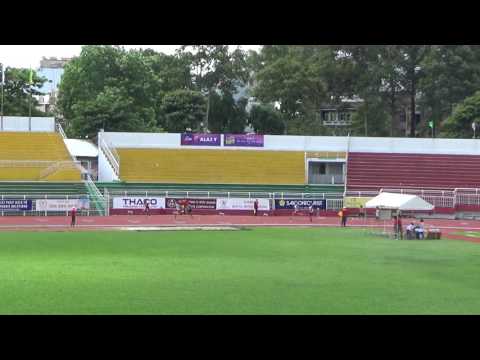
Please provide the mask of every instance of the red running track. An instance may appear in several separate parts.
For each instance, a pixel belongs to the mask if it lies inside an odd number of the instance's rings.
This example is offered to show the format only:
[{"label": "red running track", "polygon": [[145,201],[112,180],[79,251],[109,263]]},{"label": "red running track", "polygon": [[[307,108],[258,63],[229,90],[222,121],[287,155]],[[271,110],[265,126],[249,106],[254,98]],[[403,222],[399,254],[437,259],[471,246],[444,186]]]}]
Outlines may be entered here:
[{"label": "red running track", "polygon": [[[97,229],[113,229],[121,227],[160,227],[183,226],[335,226],[339,226],[339,217],[313,217],[311,223],[308,216],[289,216],[217,215],[176,215],[154,215],[150,216],[142,215],[116,215],[114,216],[101,216],[77,217],[77,229],[93,230]],[[5,216],[0,218],[0,230],[64,230],[70,228],[70,217],[64,216],[50,216],[46,217],[38,216]],[[480,231],[480,221],[474,220],[459,220],[425,219],[426,228],[432,227],[441,229],[443,234],[449,238],[480,242],[480,239],[450,234],[459,231]],[[351,227],[386,228],[390,231],[394,223],[390,221],[386,222],[374,219],[349,218],[347,226]],[[403,219],[404,227],[409,223],[409,219]]]}]

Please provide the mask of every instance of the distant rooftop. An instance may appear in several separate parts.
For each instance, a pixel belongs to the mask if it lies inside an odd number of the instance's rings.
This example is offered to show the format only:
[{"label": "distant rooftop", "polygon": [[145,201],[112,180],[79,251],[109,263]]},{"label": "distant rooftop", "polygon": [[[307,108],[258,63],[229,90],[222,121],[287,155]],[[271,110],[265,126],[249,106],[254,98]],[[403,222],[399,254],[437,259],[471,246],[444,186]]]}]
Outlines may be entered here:
[{"label": "distant rooftop", "polygon": [[65,65],[72,58],[63,58],[49,57],[50,58],[44,57],[43,56],[40,62],[40,68],[57,69],[62,69]]}]

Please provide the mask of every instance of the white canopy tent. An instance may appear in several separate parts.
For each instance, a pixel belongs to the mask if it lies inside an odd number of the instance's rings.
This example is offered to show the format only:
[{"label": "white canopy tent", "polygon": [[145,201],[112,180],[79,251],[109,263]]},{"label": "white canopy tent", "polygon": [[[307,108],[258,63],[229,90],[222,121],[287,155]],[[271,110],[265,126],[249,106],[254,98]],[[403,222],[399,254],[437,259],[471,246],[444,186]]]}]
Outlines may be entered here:
[{"label": "white canopy tent", "polygon": [[434,206],[421,198],[415,195],[382,192],[377,196],[366,203],[365,208],[372,208],[387,209],[405,211],[430,211],[434,209]]}]

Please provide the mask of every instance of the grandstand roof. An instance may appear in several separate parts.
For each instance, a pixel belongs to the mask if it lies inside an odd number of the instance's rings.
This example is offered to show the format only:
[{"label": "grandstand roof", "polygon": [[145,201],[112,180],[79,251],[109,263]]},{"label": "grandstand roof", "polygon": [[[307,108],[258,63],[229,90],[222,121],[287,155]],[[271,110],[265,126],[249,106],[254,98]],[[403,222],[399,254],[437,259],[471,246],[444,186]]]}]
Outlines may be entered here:
[{"label": "grandstand roof", "polygon": [[69,151],[73,156],[78,157],[98,157],[98,149],[95,145],[90,142],[86,140],[74,139],[64,139],[65,143]]}]

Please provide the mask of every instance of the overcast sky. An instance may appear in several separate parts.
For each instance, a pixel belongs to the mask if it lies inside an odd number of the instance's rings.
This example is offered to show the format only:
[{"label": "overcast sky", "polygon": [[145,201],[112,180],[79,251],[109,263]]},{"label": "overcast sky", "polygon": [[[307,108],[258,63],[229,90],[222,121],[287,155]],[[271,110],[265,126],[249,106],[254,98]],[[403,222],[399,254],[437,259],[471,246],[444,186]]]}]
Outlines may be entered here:
[{"label": "overcast sky", "polygon": [[[10,67],[39,68],[41,57],[72,57],[80,54],[81,45],[0,45],[0,62]],[[174,52],[180,45],[123,45],[126,49],[137,48],[149,48],[168,54],[173,54]],[[260,50],[260,45],[240,45],[241,48],[245,50]],[[234,48],[238,45],[229,45]]]}]

